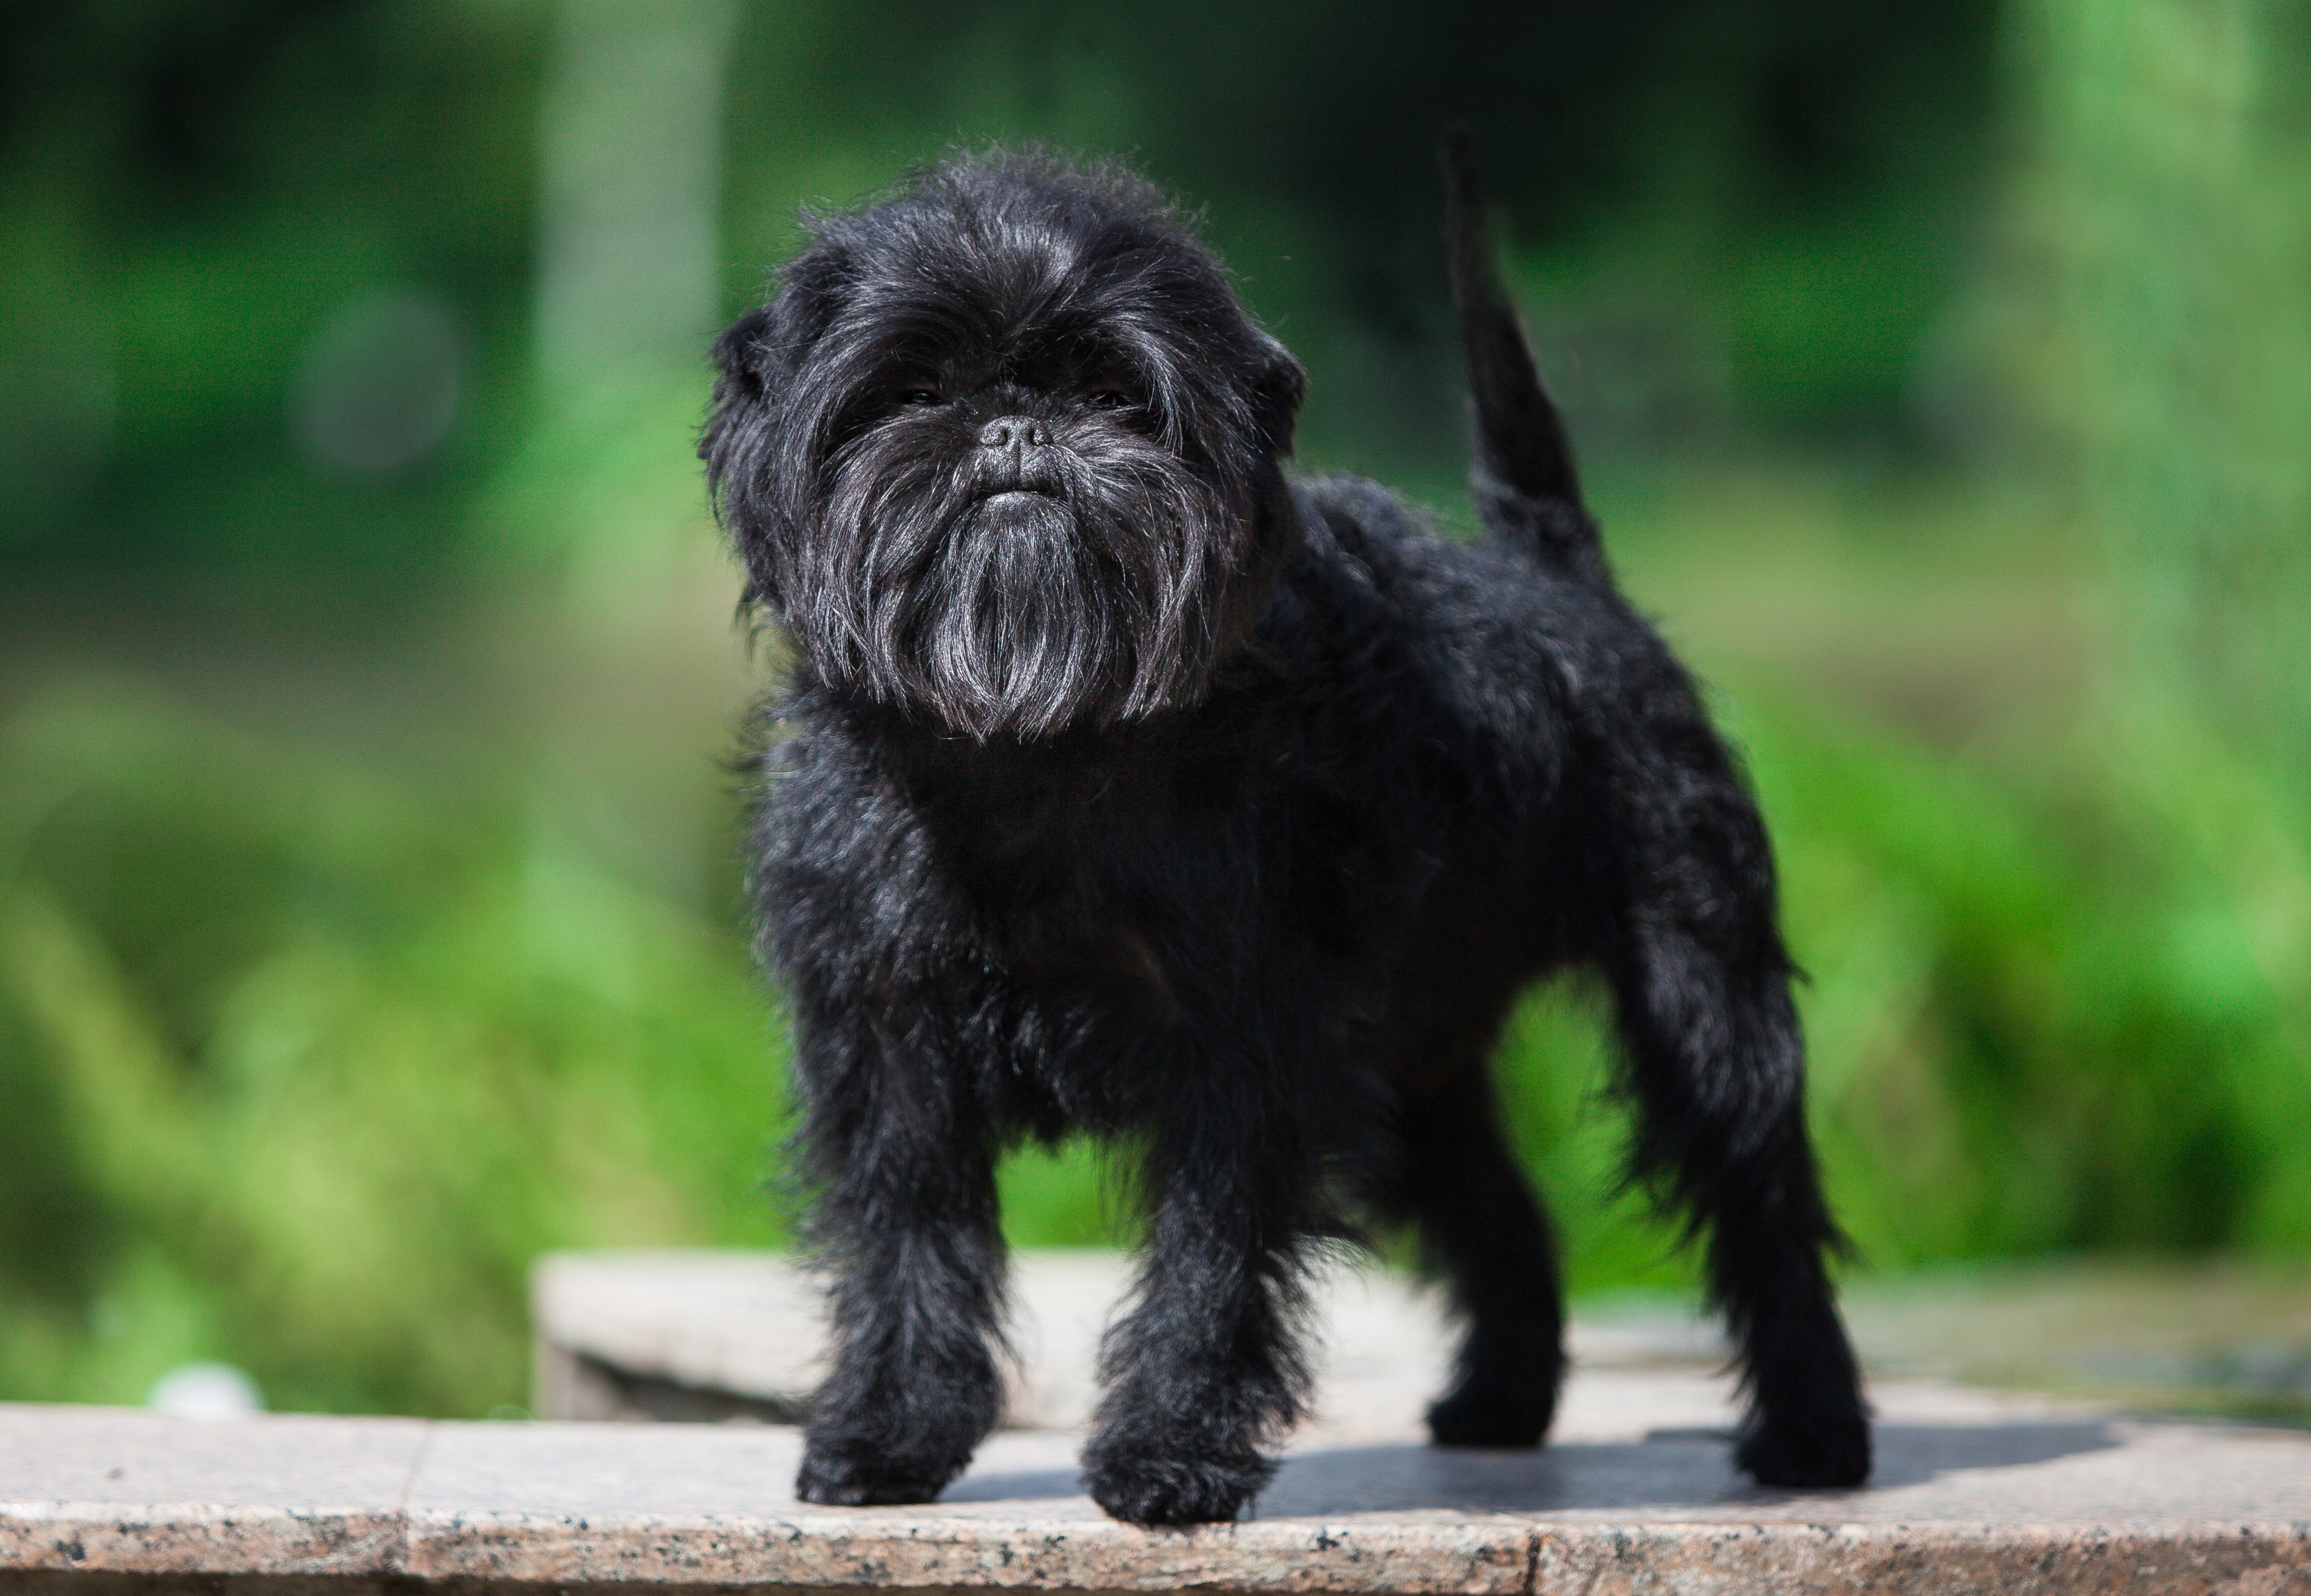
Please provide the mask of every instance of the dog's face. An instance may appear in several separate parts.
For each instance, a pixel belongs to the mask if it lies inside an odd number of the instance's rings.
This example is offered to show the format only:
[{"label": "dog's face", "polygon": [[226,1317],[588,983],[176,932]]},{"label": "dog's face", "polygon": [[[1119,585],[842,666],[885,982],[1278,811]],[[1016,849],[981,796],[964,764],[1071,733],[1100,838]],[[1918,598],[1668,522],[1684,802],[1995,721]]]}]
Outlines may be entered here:
[{"label": "dog's face", "polygon": [[716,346],[720,379],[702,450],[754,599],[777,612],[817,676],[972,737],[1031,738],[1147,716],[1194,702],[1256,617],[1281,558],[1290,523],[1279,468],[1304,380],[1298,366],[1244,311],[1219,267],[1138,179],[1028,154],[956,160],[920,176],[894,199],[810,222],[814,241],[787,266],[772,303],[738,321]]}]

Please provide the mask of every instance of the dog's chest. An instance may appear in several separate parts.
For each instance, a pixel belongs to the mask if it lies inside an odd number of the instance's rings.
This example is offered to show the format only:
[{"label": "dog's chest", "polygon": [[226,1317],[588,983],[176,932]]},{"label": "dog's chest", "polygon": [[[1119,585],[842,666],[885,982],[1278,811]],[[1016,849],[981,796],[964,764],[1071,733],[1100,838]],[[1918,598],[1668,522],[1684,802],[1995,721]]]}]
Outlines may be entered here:
[{"label": "dog's chest", "polygon": [[928,861],[972,929],[971,944],[982,966],[1025,991],[1123,1003],[1141,1020],[1179,1013],[1207,965],[1243,955],[1246,944],[1274,935],[1273,890],[1292,873],[1287,854],[1307,829],[1279,819],[1295,798],[1269,775],[1209,745],[1196,750],[1162,749],[1137,757],[1005,763],[962,761],[913,773],[903,791]]},{"label": "dog's chest", "polygon": [[[1210,715],[1170,737],[1106,738],[1095,748],[1003,749],[823,724],[787,751],[796,780],[776,797],[769,830],[800,868],[770,872],[773,913],[789,881],[815,908],[830,903],[859,962],[1033,1045],[1038,1055],[1127,1053],[1184,1027],[1234,1025],[1263,991],[1362,985],[1434,866],[1431,850],[1404,835],[1399,813],[1367,814],[1379,784],[1344,780],[1339,763],[1298,756],[1306,744],[1252,718]],[[984,1033],[988,1057],[1016,1052],[1001,1034]],[[842,858],[821,870],[814,840]],[[848,890],[821,892],[831,876]]]}]

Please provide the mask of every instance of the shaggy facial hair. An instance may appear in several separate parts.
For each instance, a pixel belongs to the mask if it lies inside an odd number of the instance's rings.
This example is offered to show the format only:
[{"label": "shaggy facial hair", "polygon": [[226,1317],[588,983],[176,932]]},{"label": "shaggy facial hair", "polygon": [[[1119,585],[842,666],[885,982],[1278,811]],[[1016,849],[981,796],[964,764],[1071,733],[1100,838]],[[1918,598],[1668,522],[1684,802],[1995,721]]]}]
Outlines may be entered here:
[{"label": "shaggy facial hair", "polygon": [[815,589],[840,600],[789,619],[806,650],[884,701],[917,707],[974,737],[1046,736],[1068,725],[1133,719],[1193,695],[1211,662],[1220,587],[1240,554],[1229,506],[1122,424],[1094,414],[1063,426],[1016,486],[945,437],[941,418],[887,423],[836,458],[818,552],[828,566]]},{"label": "shaggy facial hair", "polygon": [[912,720],[981,740],[1045,738],[1072,728],[1103,728],[1198,702],[1225,655],[1247,635],[1281,559],[1291,521],[1278,458],[1286,448],[1304,378],[1288,353],[1243,316],[1216,263],[1174,226],[1138,180],[1119,173],[1086,178],[1016,157],[997,183],[970,167],[934,171],[890,204],[814,222],[818,240],[789,266],[775,301],[735,326],[716,350],[723,372],[702,451],[755,600],[778,615],[820,683],[897,709]]}]

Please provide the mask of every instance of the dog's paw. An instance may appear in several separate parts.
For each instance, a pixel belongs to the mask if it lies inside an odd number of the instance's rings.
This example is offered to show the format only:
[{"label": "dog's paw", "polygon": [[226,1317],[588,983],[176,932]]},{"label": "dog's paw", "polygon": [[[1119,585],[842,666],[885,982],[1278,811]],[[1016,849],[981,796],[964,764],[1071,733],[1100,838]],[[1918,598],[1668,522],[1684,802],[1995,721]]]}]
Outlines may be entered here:
[{"label": "dog's paw", "polygon": [[1430,1405],[1426,1419],[1434,1443],[1441,1447],[1528,1448],[1539,1446],[1553,1420],[1555,1393],[1506,1392],[1492,1387],[1462,1386]]},{"label": "dog's paw", "polygon": [[1761,1485],[1792,1487],[1834,1488],[1858,1487],[1867,1479],[1871,1467],[1871,1445],[1867,1417],[1858,1413],[1810,1416],[1802,1420],[1763,1421],[1748,1429],[1736,1443],[1735,1463]]},{"label": "dog's paw", "polygon": [[886,1457],[857,1446],[814,1441],[807,1444],[794,1489],[799,1501],[824,1505],[875,1505],[925,1503],[933,1499],[967,1466],[968,1459],[932,1461]]},{"label": "dog's paw", "polygon": [[1092,1498],[1112,1517],[1141,1525],[1175,1525],[1232,1521],[1263,1487],[1274,1471],[1274,1463],[1256,1453],[1241,1453],[1220,1460],[1115,1446],[1100,1450],[1086,1457],[1086,1483]]}]

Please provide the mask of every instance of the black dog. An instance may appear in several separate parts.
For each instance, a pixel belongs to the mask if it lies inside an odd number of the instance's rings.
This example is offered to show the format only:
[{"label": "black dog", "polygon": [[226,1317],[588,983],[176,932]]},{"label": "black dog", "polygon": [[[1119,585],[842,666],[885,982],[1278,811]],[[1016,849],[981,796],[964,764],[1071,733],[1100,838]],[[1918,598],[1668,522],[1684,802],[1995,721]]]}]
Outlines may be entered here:
[{"label": "black dog", "polygon": [[1429,1413],[1438,1443],[1530,1447],[1548,1427],[1564,1366],[1551,1231],[1503,1138],[1487,1061],[1511,1005],[1534,979],[1574,963],[1600,970],[1617,1000],[1626,1086],[1643,1112],[1634,1165],[1708,1232],[1708,1281],[1736,1336],[1750,1405],[1736,1457],[1761,1482],[1845,1487],[1869,1470],[1865,1412],[1822,1260],[1833,1241],[1802,1118],[1802,1058],[1766,831],[1681,667],[1614,588],[1555,414],[1485,253],[1466,149],[1453,146],[1454,270],[1476,400],[1482,545],[1442,543],[1382,487],[1349,477],[1294,483],[1283,472],[1304,378],[1158,196],[1129,173],[1027,153],[952,160],[867,208],[819,219],[772,301],[729,329],[702,452],[754,604],[791,634],[795,660],[759,796],[755,881],[767,960],[790,998],[817,1239],[833,1268],[833,1368],[812,1410],[798,1494],[816,1504],[920,1502],[954,1479],[999,1416],[1004,1263],[992,1171],[1006,1144],[1085,1129],[1141,1149],[1147,1236],[1136,1304],[1109,1334],[1087,1482],[1112,1514],[1151,1524],[1232,1518],[1272,1472],[1260,1449],[1300,1413],[1309,1386],[1295,1328],[1310,1248],[1368,1219],[1410,1222],[1469,1322],[1454,1385]]}]

